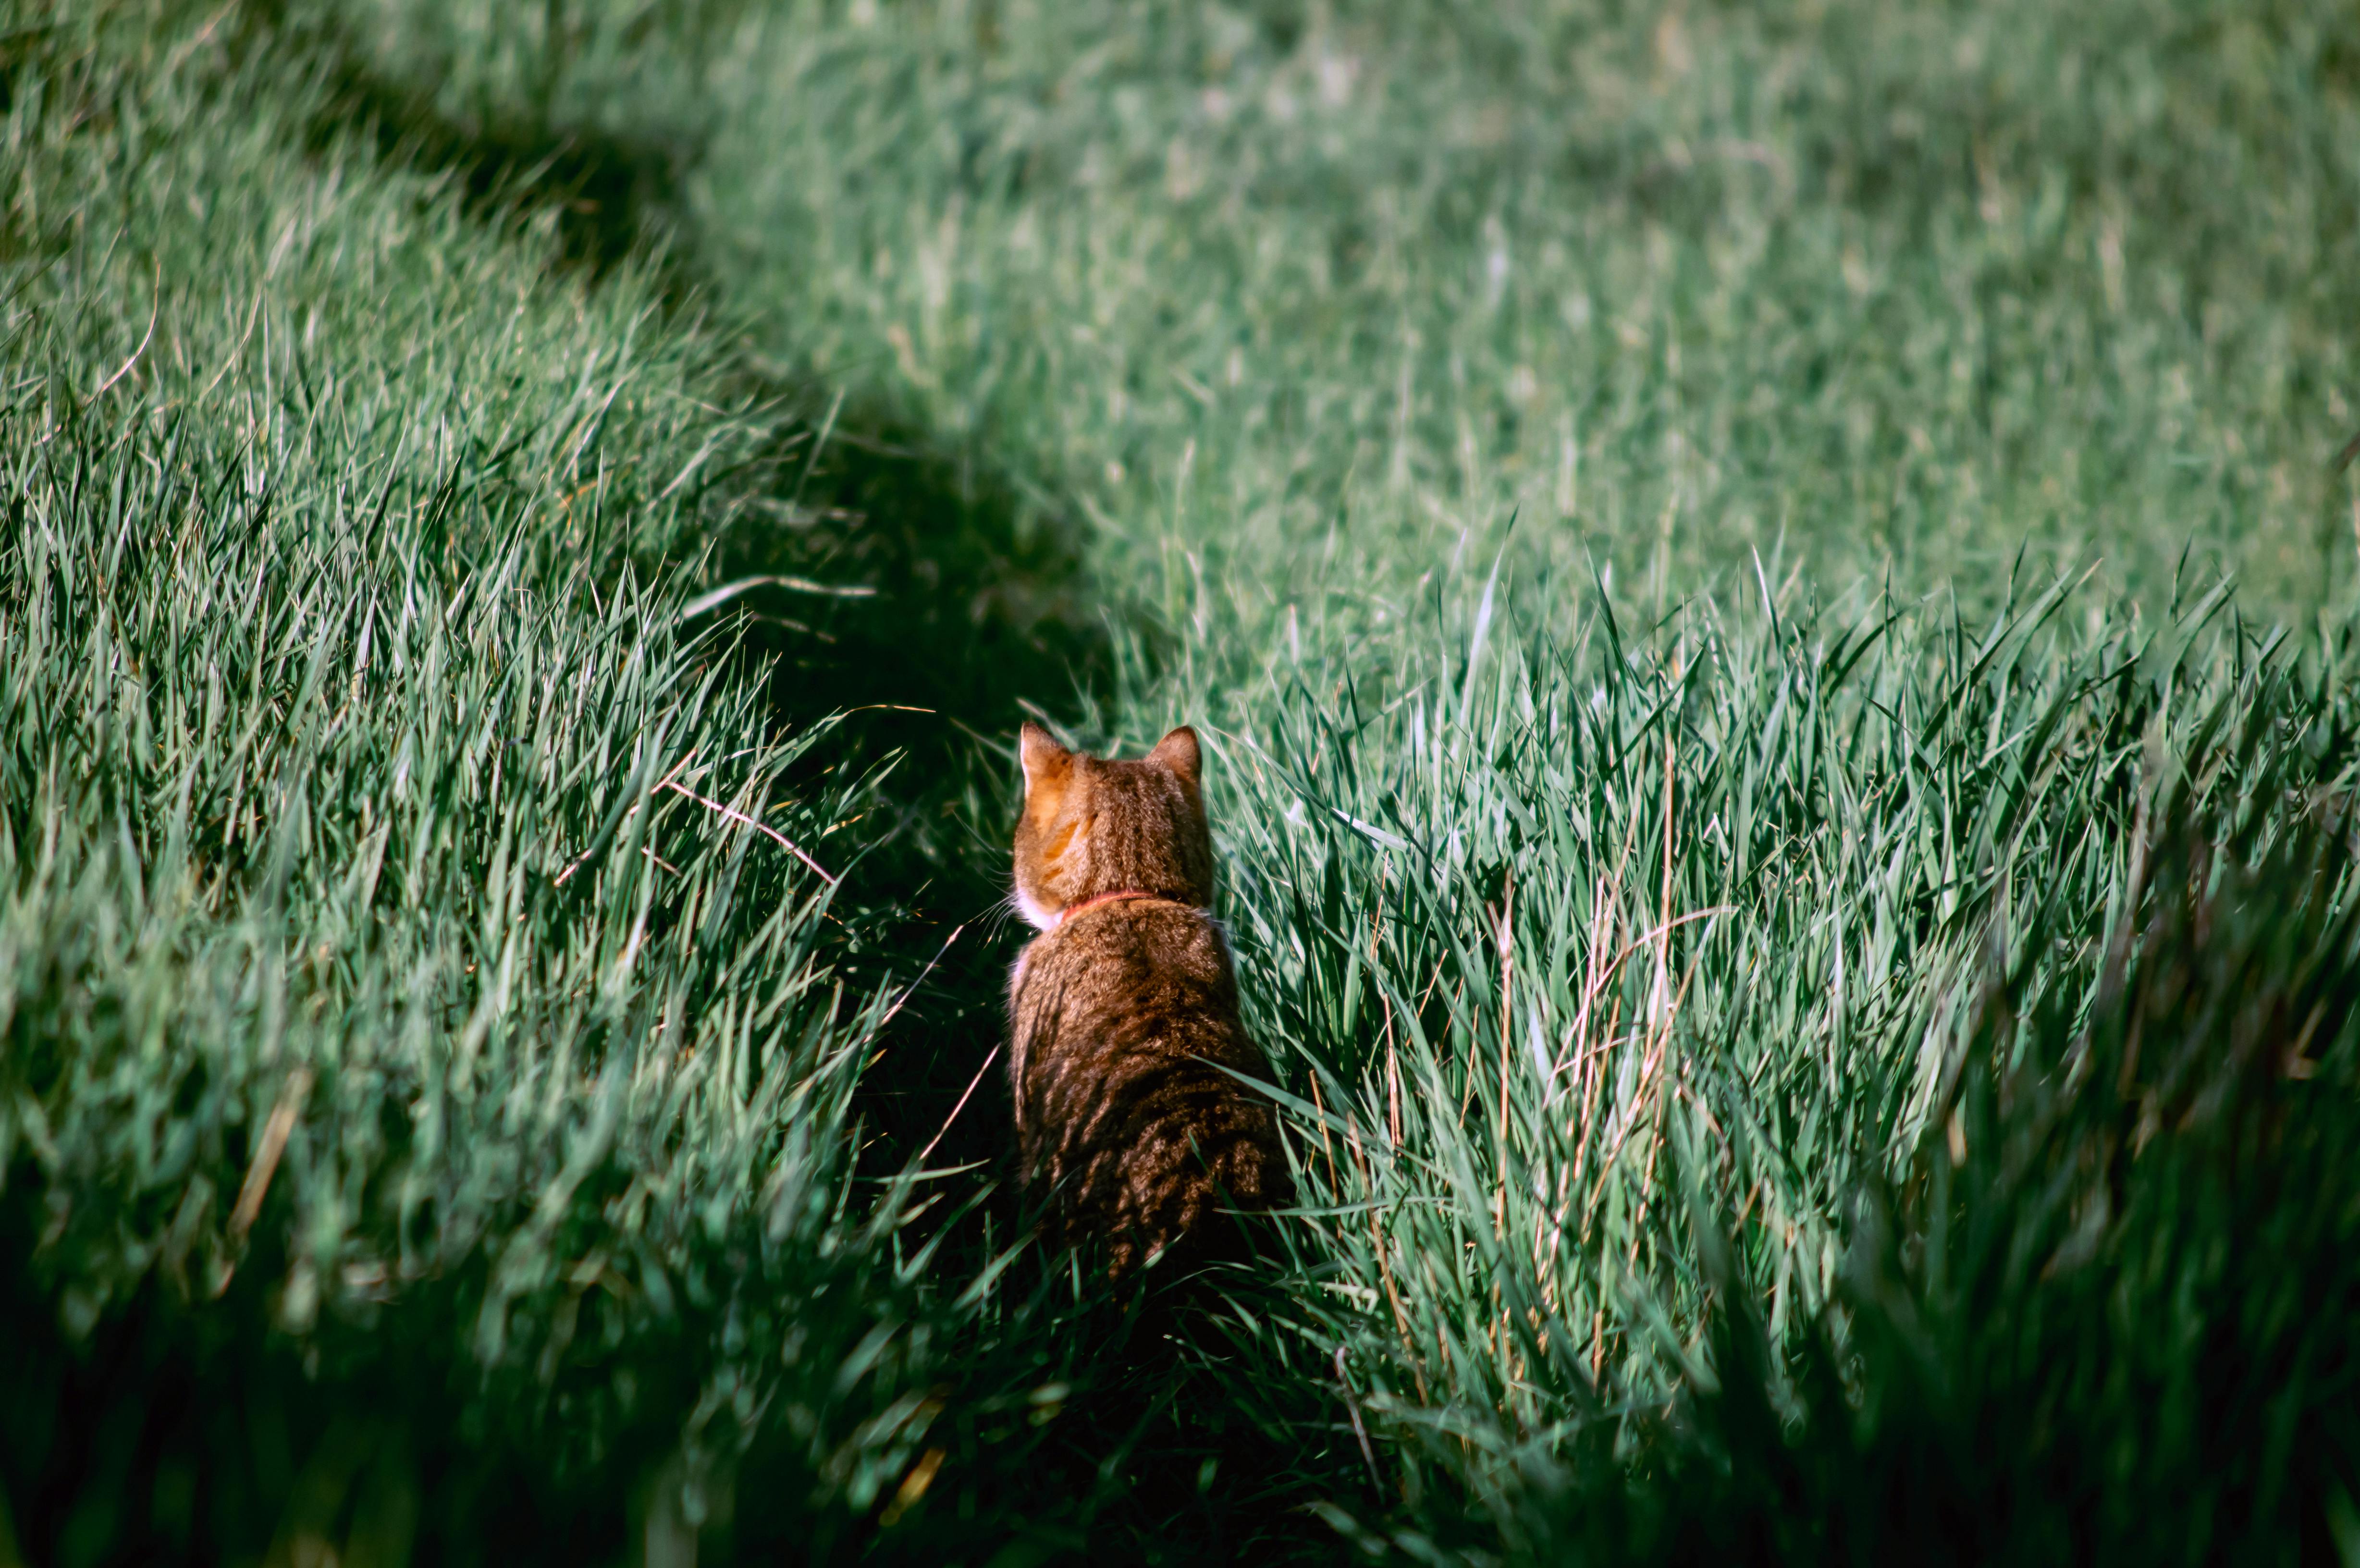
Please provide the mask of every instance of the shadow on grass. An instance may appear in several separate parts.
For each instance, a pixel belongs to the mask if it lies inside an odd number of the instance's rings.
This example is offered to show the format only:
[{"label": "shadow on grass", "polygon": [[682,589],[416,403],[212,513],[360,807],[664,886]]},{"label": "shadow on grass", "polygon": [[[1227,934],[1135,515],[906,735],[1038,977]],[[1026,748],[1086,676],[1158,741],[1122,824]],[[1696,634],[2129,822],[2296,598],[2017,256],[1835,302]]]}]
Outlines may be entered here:
[{"label": "shadow on grass", "polygon": [[[705,542],[711,583],[759,582],[705,614],[739,617],[783,724],[846,714],[816,768],[884,773],[872,820],[814,847],[844,881],[835,907],[847,973],[910,986],[864,1083],[867,1166],[895,1170],[923,1149],[936,1167],[966,1167],[936,1241],[945,1279],[971,1278],[1022,1222],[1006,1192],[986,1190],[1010,1140],[999,1062],[1002,985],[1015,943],[1001,913],[1013,769],[1006,747],[1026,710],[1071,711],[1109,677],[1109,637],[1093,608],[1078,518],[990,458],[985,441],[945,439],[877,398],[838,395],[814,377],[741,362],[727,368],[736,402],[777,415],[771,445],[723,481],[730,531]],[[16,1522],[34,1561],[127,1561],[160,1541],[269,1540],[301,1514],[310,1470],[360,1451],[341,1406],[361,1393],[366,1431],[412,1492],[438,1499],[403,1530],[510,1560],[626,1561],[635,1549],[628,1498],[548,1493],[548,1476],[499,1433],[476,1434],[467,1460],[489,1478],[471,1486],[410,1452],[444,1424],[452,1321],[413,1312],[371,1367],[316,1369],[269,1332],[259,1297],[193,1315],[147,1298],[22,1389],[41,1411],[9,1465],[38,1479]],[[1249,1541],[1326,1534],[1281,1494],[1286,1453],[1173,1357],[1173,1343],[1065,1279],[1057,1259],[1025,1258],[1035,1304],[1004,1311],[956,1350],[962,1377],[1045,1385],[1070,1376],[1076,1397],[1051,1432],[1034,1405],[1005,1412],[1031,1461],[992,1460],[994,1411],[944,1416],[950,1461],[927,1515],[860,1548],[896,1561],[953,1561],[972,1542],[971,1508],[995,1530],[1024,1520],[1033,1562],[1073,1552],[1170,1561],[1232,1561]],[[547,221],[561,266],[595,280],[628,262],[651,267],[670,310],[690,312],[710,294],[677,193],[698,156],[692,139],[633,141],[519,114],[466,124],[438,108],[430,92],[373,74],[358,49],[268,0],[249,0],[241,46],[329,62],[332,107],[309,128],[314,147],[358,132],[387,159],[453,179],[475,218],[494,226]],[[755,1450],[716,1554],[803,1556],[814,1508],[790,1452]],[[658,1451],[637,1432],[603,1475]],[[845,1530],[877,1531],[890,1498]],[[42,1291],[27,1290],[23,1322],[49,1310]]]},{"label": "shadow on grass", "polygon": [[766,582],[731,601],[728,612],[744,615],[748,654],[768,665],[775,712],[794,723],[840,712],[838,737],[814,768],[888,770],[868,820],[841,836],[851,855],[836,901],[846,962],[858,972],[912,987],[864,1083],[879,1164],[893,1166],[932,1146],[932,1164],[994,1166],[1011,1141],[1001,1076],[985,1066],[1003,1031],[1002,992],[1017,936],[1004,907],[1014,794],[1013,734],[1027,711],[1066,711],[1108,676],[1106,626],[1094,618],[1074,527],[969,451],[945,448],[914,427],[846,402],[810,456],[800,443],[781,460],[792,471],[792,520],[718,541],[710,575],[724,584],[780,575],[874,590],[862,597],[836,596]]},{"label": "shadow on grass", "polygon": [[[719,483],[728,533],[705,541],[716,585],[769,578],[866,590],[858,597],[762,581],[705,614],[742,617],[748,654],[766,668],[781,723],[847,714],[814,768],[887,772],[868,821],[815,848],[844,879],[835,908],[844,969],[858,979],[891,978],[911,987],[864,1082],[864,1161],[872,1173],[901,1167],[923,1149],[934,1167],[966,1167],[934,1225],[940,1278],[972,1279],[1022,1221],[1005,1192],[988,1189],[1010,1142],[997,1049],[1011,939],[1000,914],[1013,764],[1003,750],[1026,708],[1070,710],[1105,682],[1109,634],[1092,606],[1078,520],[967,439],[946,441],[887,405],[834,393],[815,379],[742,363],[729,367],[730,393],[774,415],[772,443]],[[518,1413],[519,1427],[453,1432],[450,1413],[468,1398],[465,1280],[385,1315],[364,1352],[318,1362],[269,1327],[273,1310],[258,1282],[284,1271],[258,1256],[242,1268],[231,1299],[194,1312],[154,1288],[9,1384],[22,1420],[0,1449],[17,1487],[12,1524],[0,1497],[0,1560],[103,1563],[271,1541],[269,1563],[296,1561],[317,1541],[359,1540],[377,1531],[368,1499],[381,1490],[417,1560],[634,1562],[652,1537],[632,1497],[649,1494],[694,1391],[642,1386],[629,1430],[602,1434],[605,1456],[571,1468],[538,1451],[556,1435]],[[1142,1328],[1056,1259],[1027,1255],[1007,1278],[1028,1280],[1028,1300],[958,1323],[934,1365],[974,1388],[935,1390],[941,1473],[923,1512],[897,1522],[893,1494],[851,1505],[839,1479],[814,1475],[792,1421],[769,1426],[737,1476],[735,1517],[704,1531],[707,1559],[946,1561],[1007,1544],[1012,1560],[1230,1561],[1328,1543],[1328,1531],[1297,1507],[1289,1447],[1179,1354],[1186,1334]],[[628,260],[654,267],[672,310],[697,309],[708,290],[675,196],[696,149],[689,141],[635,143],[519,118],[465,125],[439,113],[428,93],[373,76],[355,49],[279,30],[285,7],[254,0],[241,48],[308,51],[332,63],[333,109],[310,128],[315,146],[359,131],[385,158],[454,179],[473,215],[488,224],[549,217],[562,266],[596,279]],[[686,1372],[716,1309],[689,1311],[676,1349],[630,1346],[634,1374]],[[35,1323],[55,1311],[49,1284],[19,1278],[0,1291],[8,1322]]]},{"label": "shadow on grass", "polygon": [[[940,788],[946,760],[1011,735],[1024,704],[1064,708],[1107,674],[1107,638],[1090,605],[1079,515],[990,458],[989,436],[945,439],[872,393],[832,387],[816,373],[744,359],[727,368],[738,404],[765,411],[777,431],[774,446],[727,483],[748,522],[714,545],[714,581],[772,573],[872,590],[867,597],[836,599],[774,587],[753,591],[729,606],[753,614],[753,651],[776,660],[779,708],[792,720],[853,708],[880,715],[851,727],[868,751],[904,750],[912,763],[896,777],[899,794],[912,800]],[[314,147],[358,131],[388,161],[455,180],[471,216],[494,227],[549,221],[560,267],[598,279],[631,259],[651,276],[659,297],[676,313],[701,310],[721,292],[699,267],[694,223],[676,194],[701,158],[698,133],[678,125],[631,137],[515,104],[452,110],[423,84],[389,79],[322,13],[282,0],[247,0],[246,45],[324,62],[327,106],[310,128]]]},{"label": "shadow on grass", "polygon": [[[996,909],[1004,892],[1013,734],[1026,710],[1069,711],[1109,672],[1108,633],[1092,604],[1078,515],[990,459],[988,437],[942,438],[872,393],[828,387],[818,376],[748,358],[727,367],[734,401],[775,418],[772,447],[725,481],[731,532],[708,542],[707,579],[716,584],[770,578],[708,613],[743,618],[747,655],[768,664],[776,713],[788,724],[847,715],[814,767],[859,772],[889,768],[873,820],[855,825],[822,860],[847,875],[837,903],[847,970],[863,978],[923,975],[869,1080],[877,1160],[894,1165],[935,1139],[1001,1032],[1000,991],[1012,947]],[[357,132],[387,160],[455,180],[470,215],[492,226],[548,223],[560,266],[596,280],[628,261],[648,271],[671,311],[694,312],[720,291],[700,267],[693,220],[677,195],[702,155],[694,128],[660,125],[637,138],[560,117],[544,91],[536,101],[453,108],[432,83],[388,76],[336,10],[292,0],[246,0],[243,47],[292,53],[323,70],[332,89],[310,132],[315,148]],[[996,1076],[989,1073],[934,1154],[936,1162],[989,1162],[1007,1144],[1004,1102]],[[798,583],[863,590],[859,597],[817,593]]]}]

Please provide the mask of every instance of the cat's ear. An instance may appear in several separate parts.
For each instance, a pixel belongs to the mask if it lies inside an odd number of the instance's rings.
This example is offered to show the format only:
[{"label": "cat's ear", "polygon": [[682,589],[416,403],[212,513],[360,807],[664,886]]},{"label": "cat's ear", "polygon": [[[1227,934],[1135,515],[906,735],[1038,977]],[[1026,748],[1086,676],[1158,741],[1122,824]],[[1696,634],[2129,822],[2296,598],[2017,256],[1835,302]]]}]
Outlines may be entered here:
[{"label": "cat's ear", "polygon": [[1175,774],[1193,791],[1199,787],[1201,757],[1198,739],[1192,728],[1182,726],[1169,732],[1148,755],[1146,760]]},{"label": "cat's ear", "polygon": [[1046,784],[1062,782],[1071,771],[1073,754],[1055,741],[1042,726],[1028,721],[1022,724],[1020,734],[1020,756],[1028,798]]}]

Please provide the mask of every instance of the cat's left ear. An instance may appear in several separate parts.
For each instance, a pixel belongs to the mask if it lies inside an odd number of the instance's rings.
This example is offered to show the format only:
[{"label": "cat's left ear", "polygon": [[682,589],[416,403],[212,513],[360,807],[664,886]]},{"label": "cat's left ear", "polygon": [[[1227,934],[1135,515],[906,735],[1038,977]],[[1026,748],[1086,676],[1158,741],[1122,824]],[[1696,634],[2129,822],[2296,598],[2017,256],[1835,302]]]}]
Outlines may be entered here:
[{"label": "cat's left ear", "polygon": [[1072,768],[1073,754],[1055,741],[1044,728],[1028,721],[1021,727],[1019,750],[1028,797],[1046,785],[1063,782]]},{"label": "cat's left ear", "polygon": [[1193,792],[1199,788],[1201,757],[1198,739],[1192,728],[1182,726],[1169,732],[1148,755],[1146,760],[1173,773]]}]

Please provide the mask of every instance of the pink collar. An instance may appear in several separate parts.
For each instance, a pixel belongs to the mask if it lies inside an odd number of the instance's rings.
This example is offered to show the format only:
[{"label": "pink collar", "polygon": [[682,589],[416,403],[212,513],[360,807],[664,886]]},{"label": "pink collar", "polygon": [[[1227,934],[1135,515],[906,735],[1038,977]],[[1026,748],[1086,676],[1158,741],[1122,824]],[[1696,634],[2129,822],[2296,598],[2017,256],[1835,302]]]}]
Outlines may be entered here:
[{"label": "pink collar", "polygon": [[1139,889],[1123,889],[1097,894],[1070,905],[1060,911],[1056,920],[1056,928],[1061,928],[1078,914],[1095,906],[1117,901],[1139,899],[1161,899],[1173,902],[1166,896]]}]

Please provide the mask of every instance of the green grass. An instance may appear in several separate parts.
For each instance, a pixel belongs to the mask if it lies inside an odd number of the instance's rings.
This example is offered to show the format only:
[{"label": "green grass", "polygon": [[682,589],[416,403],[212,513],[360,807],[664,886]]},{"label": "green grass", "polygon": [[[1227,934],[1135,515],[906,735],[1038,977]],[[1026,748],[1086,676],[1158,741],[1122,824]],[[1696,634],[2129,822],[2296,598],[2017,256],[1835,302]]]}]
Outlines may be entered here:
[{"label": "green grass", "polygon": [[[901,989],[851,973],[824,933],[869,785],[813,760],[829,727],[774,715],[714,615],[690,616],[681,572],[632,562],[729,525],[732,492],[705,478],[797,438],[776,422],[721,414],[694,336],[661,331],[646,288],[622,276],[592,291],[546,280],[547,245],[478,233],[436,180],[389,173],[341,140],[303,157],[299,125],[254,110],[268,66],[127,77],[117,33],[65,27],[35,45],[73,116],[19,95],[20,245],[9,333],[11,529],[0,628],[5,697],[7,1161],[20,1301],[71,1355],[19,1375],[9,1457],[35,1559],[95,1561],[155,1541],[228,1552],[353,1531],[380,1552],[500,1556],[500,1531],[559,1530],[560,1550],[617,1551],[632,1490],[671,1455],[697,1478],[710,1423],[770,1411],[773,1473],[804,1473],[798,1530],[870,1510],[923,1436],[929,1308],[913,1291],[923,1249],[896,1240],[923,1195],[901,1182],[856,1190],[855,1086]],[[120,1403],[121,1379],[154,1358],[167,1391],[150,1412]]]},{"label": "green grass", "polygon": [[[1608,1562],[1719,1556],[1757,1530],[1783,1555],[1928,1555],[1915,1530],[2013,1507],[1958,1556],[2073,1555],[2072,1541],[2192,1561],[2237,1546],[2267,1555],[2305,1503],[2205,1526],[2144,1517],[2161,1495],[2223,1495],[2257,1483],[2196,1460],[2264,1449],[2261,1423],[2233,1439],[2196,1408],[2250,1374],[2240,1356],[2344,1365],[2352,1340],[2348,1278],[2288,1286],[2256,1251],[2232,1268],[2211,1251],[2240,1237],[2204,1183],[2256,1159],[2245,1118],[2322,1116],[2318,1158],[2350,1128],[2350,1105],[2272,1083],[2301,1031],[2340,1063],[2350,1051],[2349,696],[2241,659],[2238,632],[2181,647],[2044,636],[2049,600],[1977,640],[1904,621],[1863,635],[1748,615],[1695,625],[1669,659],[1631,657],[1601,619],[1588,648],[1494,628],[1488,648],[1394,671],[1352,659],[1356,691],[1314,691],[1312,649],[1235,687],[1229,844],[1240,948],[1254,955],[1262,1035],[1292,1054],[1306,1176],[1328,1213],[1312,1225],[1322,1269],[1294,1325],[1311,1345],[1342,1345],[1371,1416],[1401,1434],[1400,1499],[1471,1494],[1480,1518],[1546,1561],[1581,1548]],[[1606,1519],[1541,1499],[1596,1490],[1619,1434],[1669,1490],[1719,1486],[1721,1507],[1688,1520],[1644,1489]],[[2270,1220],[2329,1252],[2353,1223],[2341,1178],[2281,1175],[2272,1159]],[[2306,1451],[2341,1423],[2333,1390],[2299,1376],[2252,1394]],[[2097,1384],[2090,1449],[2043,1430],[2042,1382]],[[2090,1456],[2130,1410],[2189,1423],[2148,1453]],[[2125,986],[2164,992],[2144,1062],[2121,1043]],[[1890,1262],[1863,1205],[1899,1187],[1909,1226]],[[2187,902],[2261,929],[2193,940],[2172,928]],[[2232,1349],[2203,1345],[2244,1290],[2268,1301]],[[1830,1371],[1797,1388],[1821,1335]],[[1972,1237],[1946,1269],[1941,1227]]]},{"label": "green grass", "polygon": [[560,133],[697,150],[666,218],[722,295],[761,315],[764,351],[985,446],[1086,518],[1113,590],[1176,618],[1194,551],[1216,581],[1236,571],[1283,601],[1338,526],[1348,582],[1397,581],[1521,508],[1524,549],[1559,564],[1595,555],[1647,601],[1740,576],[1747,550],[1785,552],[1831,585],[1889,572],[1910,593],[1957,582],[1984,608],[2016,550],[2106,559],[2105,582],[2155,603],[2187,545],[2241,573],[2256,603],[2307,613],[2324,591],[2319,467],[2348,434],[2360,41],[2340,10],[2295,5],[1913,5],[1870,0],[1775,9],[1527,5],[1462,17],[1417,6],[1133,9],[1102,5],[487,6],[472,0],[371,0],[344,9],[359,57],[463,125],[511,125],[525,104]]},{"label": "green grass", "polygon": [[[19,5],[1,27],[0,1231],[13,1249],[0,1561],[2360,1561],[2359,909],[2353,898],[2355,482],[2326,468],[2350,430],[2360,181],[2360,27],[2330,5],[1671,8],[913,6],[377,0]],[[1138,747],[1183,720],[1206,735],[1223,903],[1306,1199],[1266,1230],[1269,1265],[1123,1302],[1022,1237],[995,1072],[1011,729],[1029,708],[1087,743]]]}]

